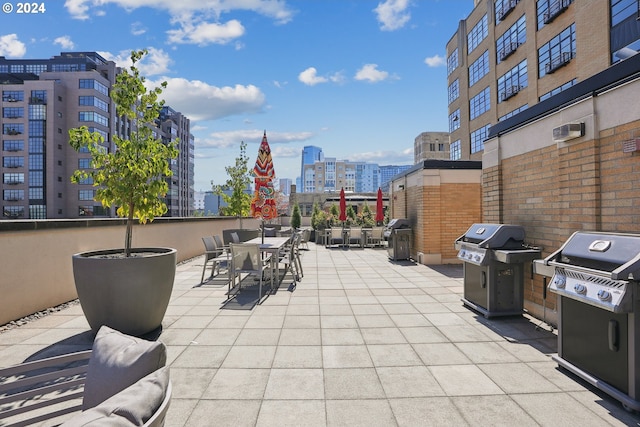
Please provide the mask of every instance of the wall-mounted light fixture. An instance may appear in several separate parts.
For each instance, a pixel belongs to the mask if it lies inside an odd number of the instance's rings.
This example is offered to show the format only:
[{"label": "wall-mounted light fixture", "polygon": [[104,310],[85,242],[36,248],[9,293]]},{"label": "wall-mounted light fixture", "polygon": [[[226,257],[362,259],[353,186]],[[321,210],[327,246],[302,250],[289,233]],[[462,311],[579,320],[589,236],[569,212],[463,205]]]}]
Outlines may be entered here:
[{"label": "wall-mounted light fixture", "polygon": [[405,186],[401,184],[402,185],[400,185],[397,187],[401,190],[404,190]]}]

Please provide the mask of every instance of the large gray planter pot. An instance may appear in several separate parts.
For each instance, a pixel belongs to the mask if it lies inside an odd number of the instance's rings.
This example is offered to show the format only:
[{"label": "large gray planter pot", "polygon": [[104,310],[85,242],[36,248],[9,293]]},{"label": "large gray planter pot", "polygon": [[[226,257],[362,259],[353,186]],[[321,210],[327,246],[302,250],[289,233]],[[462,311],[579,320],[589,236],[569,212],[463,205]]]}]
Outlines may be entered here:
[{"label": "large gray planter pot", "polygon": [[76,288],[83,312],[92,330],[96,332],[103,324],[127,334],[137,336],[143,335],[160,327],[170,299],[176,270],[177,250],[170,248],[134,248],[130,258],[113,256],[124,253],[122,249],[117,249],[85,252],[72,255],[73,269]]}]

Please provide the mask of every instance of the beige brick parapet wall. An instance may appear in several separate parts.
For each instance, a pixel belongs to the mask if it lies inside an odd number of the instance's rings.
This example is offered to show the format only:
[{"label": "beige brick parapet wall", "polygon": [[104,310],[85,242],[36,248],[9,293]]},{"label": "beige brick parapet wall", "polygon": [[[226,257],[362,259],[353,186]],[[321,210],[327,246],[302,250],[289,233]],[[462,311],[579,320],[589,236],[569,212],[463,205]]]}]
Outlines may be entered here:
[{"label": "beige brick parapet wall", "polygon": [[[96,219],[92,220],[36,220],[0,221],[0,325],[45,309],[73,300],[77,297],[73,277],[71,256],[83,251],[123,247],[125,226],[122,219]],[[208,235],[222,234],[222,229],[237,228],[259,228],[259,221],[251,218],[242,218],[242,224],[235,218],[160,218],[151,223],[134,226],[133,243],[135,247],[171,247],[177,249],[178,262],[205,253],[201,238]]]}]

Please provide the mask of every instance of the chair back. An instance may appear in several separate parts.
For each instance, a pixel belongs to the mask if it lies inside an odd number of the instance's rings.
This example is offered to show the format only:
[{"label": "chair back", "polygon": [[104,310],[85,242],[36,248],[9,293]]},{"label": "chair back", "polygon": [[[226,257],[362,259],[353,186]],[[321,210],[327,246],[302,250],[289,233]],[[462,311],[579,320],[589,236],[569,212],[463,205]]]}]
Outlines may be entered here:
[{"label": "chair back", "polygon": [[307,228],[306,228],[302,230],[301,237],[301,243],[305,243],[309,241],[311,233],[311,230]]},{"label": "chair back", "polygon": [[235,243],[231,243],[230,246],[233,269],[236,271],[261,271],[261,256],[259,244]]},{"label": "chair back", "polygon": [[350,230],[350,237],[353,238],[361,238],[362,232],[362,228],[360,227],[352,227]]},{"label": "chair back", "polygon": [[375,226],[377,227],[373,227],[371,233],[372,238],[377,239],[382,239],[383,237],[384,227]]},{"label": "chair back", "polygon": [[222,239],[220,235],[214,235],[213,237],[216,244],[218,248],[223,248],[224,246],[223,240]]},{"label": "chair back", "polygon": [[330,229],[332,239],[336,238],[337,239],[342,239],[343,235],[343,231],[342,228],[341,228],[334,227]]},{"label": "chair back", "polygon": [[202,238],[204,244],[206,252],[205,251],[206,260],[209,260],[215,258],[220,255],[222,251],[218,249],[215,241],[212,236],[206,236]]}]

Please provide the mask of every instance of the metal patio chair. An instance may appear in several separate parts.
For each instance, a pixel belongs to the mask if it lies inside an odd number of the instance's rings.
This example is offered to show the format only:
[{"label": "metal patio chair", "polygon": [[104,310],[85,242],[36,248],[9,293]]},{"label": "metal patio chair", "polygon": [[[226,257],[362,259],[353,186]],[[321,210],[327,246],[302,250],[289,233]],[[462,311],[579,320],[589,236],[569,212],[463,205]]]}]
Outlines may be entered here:
[{"label": "metal patio chair", "polygon": [[208,279],[213,278],[216,274],[216,268],[220,274],[220,263],[228,263],[228,257],[223,248],[218,247],[213,236],[207,236],[202,238],[205,248],[204,261],[202,275],[200,283],[204,283],[204,278],[207,267],[207,264],[211,262],[211,274]]},{"label": "metal patio chair", "polygon": [[273,288],[273,263],[270,255],[261,251],[259,244],[245,243],[230,243],[231,258],[230,275],[231,279],[229,283],[229,298],[231,290],[235,287],[236,277],[238,277],[238,292],[242,284],[242,273],[257,275],[259,282],[259,288],[258,305],[262,298],[262,288],[265,272],[269,274],[271,290]]}]

